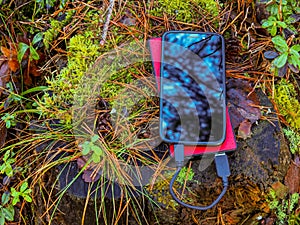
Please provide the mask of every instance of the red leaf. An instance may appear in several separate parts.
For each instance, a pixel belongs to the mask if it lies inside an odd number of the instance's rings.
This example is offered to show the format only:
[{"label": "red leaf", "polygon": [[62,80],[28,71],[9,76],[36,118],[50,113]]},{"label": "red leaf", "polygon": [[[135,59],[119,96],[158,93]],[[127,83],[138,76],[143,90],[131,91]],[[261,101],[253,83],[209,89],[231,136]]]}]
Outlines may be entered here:
[{"label": "red leaf", "polygon": [[293,160],[289,167],[285,178],[285,185],[288,186],[289,190],[290,193],[292,194],[300,191],[300,160],[297,156],[294,162]]}]

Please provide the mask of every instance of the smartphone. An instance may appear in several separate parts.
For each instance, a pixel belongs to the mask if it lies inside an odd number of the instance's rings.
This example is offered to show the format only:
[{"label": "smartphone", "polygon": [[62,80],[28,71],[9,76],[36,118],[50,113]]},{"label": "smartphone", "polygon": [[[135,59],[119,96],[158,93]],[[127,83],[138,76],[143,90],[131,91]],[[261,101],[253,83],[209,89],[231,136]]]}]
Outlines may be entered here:
[{"label": "smartphone", "polygon": [[226,130],[226,113],[225,90],[225,49],[224,38],[220,35],[215,33],[182,31],[169,31],[164,34],[162,38],[161,50],[160,109],[160,135],[163,141],[170,143],[178,143],[188,145],[219,145],[224,142]]}]

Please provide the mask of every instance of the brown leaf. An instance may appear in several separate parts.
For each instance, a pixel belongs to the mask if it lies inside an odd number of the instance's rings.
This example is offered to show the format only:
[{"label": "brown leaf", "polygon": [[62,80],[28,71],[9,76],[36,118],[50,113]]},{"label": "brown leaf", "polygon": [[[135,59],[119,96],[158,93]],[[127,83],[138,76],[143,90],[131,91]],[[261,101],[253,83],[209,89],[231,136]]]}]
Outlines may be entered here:
[{"label": "brown leaf", "polygon": [[261,118],[261,114],[260,109],[253,106],[260,105],[259,99],[256,93],[252,91],[253,89],[250,83],[244,80],[238,79],[229,79],[227,85],[227,92],[228,106],[232,124],[233,128],[237,128],[237,127],[241,126],[238,131],[240,136],[244,139],[251,136],[251,125]]},{"label": "brown leaf", "polygon": [[14,59],[8,61],[8,65],[11,71],[12,70],[14,72],[16,72],[19,68],[20,66],[18,61],[16,60],[12,60]]},{"label": "brown leaf", "polygon": [[1,51],[3,54],[7,59],[12,60],[12,59],[15,60],[17,59],[17,52],[14,47],[10,44],[11,48],[12,49],[9,49],[5,47],[1,46]]},{"label": "brown leaf", "polygon": [[5,57],[9,59],[10,57],[11,59],[11,55],[12,53],[11,52],[8,48],[1,46],[1,51]]},{"label": "brown leaf", "polygon": [[27,68],[24,72],[24,84],[28,86],[32,84],[32,80],[29,74]]},{"label": "brown leaf", "polygon": [[289,190],[290,193],[292,194],[300,191],[300,160],[297,156],[294,162],[293,160],[289,167],[285,178],[285,185],[288,186]]},{"label": "brown leaf", "polygon": [[8,61],[3,62],[0,68],[0,97],[3,91],[6,87],[6,83],[9,81],[10,77],[9,70]]},{"label": "brown leaf", "polygon": [[30,65],[30,74],[36,77],[42,76],[41,75],[41,73],[40,73],[38,68],[34,62],[31,62]]},{"label": "brown leaf", "polygon": [[82,178],[85,182],[89,182],[88,183],[97,181],[100,177],[100,176],[97,172],[96,177],[93,173],[95,172],[92,170],[86,170],[88,169],[84,170],[82,177]]},{"label": "brown leaf", "polygon": [[276,182],[271,186],[272,188],[275,192],[278,199],[284,199],[288,192],[288,187],[283,184],[279,181],[277,182]]},{"label": "brown leaf", "polygon": [[1,123],[0,126],[0,148],[4,145],[6,140],[7,134],[7,129],[4,123]]},{"label": "brown leaf", "polygon": [[238,130],[238,135],[245,140],[246,139],[250,137],[251,137],[251,129],[252,123],[248,120],[244,120],[244,121],[240,123]]}]

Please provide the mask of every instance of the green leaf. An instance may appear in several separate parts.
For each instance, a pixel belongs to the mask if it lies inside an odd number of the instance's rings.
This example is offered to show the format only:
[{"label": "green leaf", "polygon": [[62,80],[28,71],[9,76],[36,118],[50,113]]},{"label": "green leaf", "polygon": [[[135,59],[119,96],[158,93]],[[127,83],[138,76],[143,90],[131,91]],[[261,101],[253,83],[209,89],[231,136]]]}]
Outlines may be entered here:
[{"label": "green leaf", "polygon": [[8,203],[8,202],[10,198],[10,193],[8,192],[4,192],[1,198],[1,201],[3,206]]},{"label": "green leaf", "polygon": [[82,146],[82,154],[85,155],[89,154],[90,150],[90,147],[88,146]]},{"label": "green leaf", "polygon": [[32,202],[32,198],[28,195],[24,195],[26,196],[23,196],[24,200],[28,202]]},{"label": "green leaf", "polygon": [[101,157],[94,153],[93,155],[92,153],[92,159],[94,163],[99,163],[101,159]]},{"label": "green leaf", "polygon": [[3,210],[3,208],[0,212],[0,225],[5,225],[5,220]]},{"label": "green leaf", "polygon": [[27,188],[28,187],[28,183],[26,181],[24,182],[23,183],[20,188],[20,192],[24,192]]},{"label": "green leaf", "polygon": [[32,45],[33,45],[42,40],[43,38],[43,34],[44,33],[41,32],[37,33],[34,37],[32,41]]},{"label": "green leaf", "polygon": [[279,36],[276,36],[272,38],[272,42],[274,43],[276,49],[281,52],[285,52],[289,50],[287,49],[289,49],[285,39],[281,36],[277,35]]},{"label": "green leaf", "polygon": [[102,156],[103,152],[101,148],[99,146],[95,145],[94,144],[93,149],[94,153],[99,156]]},{"label": "green leaf", "polygon": [[8,206],[10,207],[4,208],[3,207],[3,212],[5,219],[9,221],[13,221],[14,219],[14,209],[12,205]]},{"label": "green leaf", "polygon": [[19,196],[17,196],[13,198],[12,205],[16,205],[19,201],[20,202]]},{"label": "green leaf", "polygon": [[300,64],[300,60],[297,56],[292,54],[289,58],[289,63],[293,65],[294,66],[299,68]]},{"label": "green leaf", "polygon": [[277,21],[277,23],[280,27],[284,28],[288,28],[287,27],[286,23],[281,21]]},{"label": "green leaf", "polygon": [[23,194],[28,195],[33,191],[30,189],[28,189],[24,191]]},{"label": "green leaf", "polygon": [[10,128],[11,126],[11,122],[12,121],[8,120],[6,122],[6,128]]},{"label": "green leaf", "polygon": [[19,46],[17,58],[20,63],[21,63],[22,60],[26,51],[29,49],[29,46],[26,44],[22,42],[19,42],[18,48]]},{"label": "green leaf", "polygon": [[39,55],[35,49],[31,44],[30,46],[30,57],[35,60],[39,60],[40,56]]},{"label": "green leaf", "polygon": [[270,32],[271,36],[275,36],[277,33],[277,27],[276,26],[272,26],[271,31]]},{"label": "green leaf", "polygon": [[19,191],[18,193],[15,188],[11,187],[11,194],[14,198],[15,197],[19,195]]},{"label": "green leaf", "polygon": [[[5,153],[4,158],[3,156],[3,161],[6,162],[10,155],[10,151],[8,149]],[[3,119],[3,117],[0,119],[4,120],[6,119]]]},{"label": "green leaf", "polygon": [[286,63],[287,62],[288,54],[287,52],[286,52],[282,54],[276,58],[273,62],[276,67],[279,68],[283,67]]},{"label": "green leaf", "polygon": [[297,45],[293,45],[290,49],[290,50],[294,50],[298,52],[300,52],[300,46],[298,43]]},{"label": "green leaf", "polygon": [[95,143],[93,142],[96,142],[99,138],[99,136],[98,135],[94,135],[93,137],[92,135],[91,142]]},{"label": "green leaf", "polygon": [[20,95],[23,96],[30,93],[36,92],[45,91],[49,90],[49,87],[47,86],[36,86],[38,87],[31,88],[21,93]]},{"label": "green leaf", "polygon": [[262,27],[263,28],[265,28],[273,26],[274,22],[274,21],[267,20],[263,22]]}]

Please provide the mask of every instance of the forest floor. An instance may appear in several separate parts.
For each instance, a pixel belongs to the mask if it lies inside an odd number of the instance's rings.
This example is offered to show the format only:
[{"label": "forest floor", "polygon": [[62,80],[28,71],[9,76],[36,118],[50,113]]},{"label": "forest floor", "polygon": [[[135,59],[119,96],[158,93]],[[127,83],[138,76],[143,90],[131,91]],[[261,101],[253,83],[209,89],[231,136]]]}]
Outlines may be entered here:
[{"label": "forest floor", "polygon": [[[247,0],[227,1],[201,0],[185,1],[163,0],[136,1],[128,0],[81,1],[69,0],[0,0],[0,197],[0,225],[9,224],[212,224],[300,224],[300,75],[300,3],[296,0]],[[222,35],[225,40],[226,68],[226,93],[229,112],[237,143],[237,150],[229,154],[232,174],[228,191],[218,205],[207,211],[196,211],[178,205],[169,194],[168,187],[174,171],[174,163],[169,155],[168,146],[158,138],[159,104],[157,88],[149,50],[149,39],[160,37],[168,30],[214,32]],[[209,157],[189,160],[175,184],[179,196],[192,205],[209,204],[221,190],[222,186]]]}]

